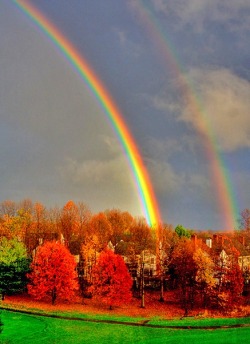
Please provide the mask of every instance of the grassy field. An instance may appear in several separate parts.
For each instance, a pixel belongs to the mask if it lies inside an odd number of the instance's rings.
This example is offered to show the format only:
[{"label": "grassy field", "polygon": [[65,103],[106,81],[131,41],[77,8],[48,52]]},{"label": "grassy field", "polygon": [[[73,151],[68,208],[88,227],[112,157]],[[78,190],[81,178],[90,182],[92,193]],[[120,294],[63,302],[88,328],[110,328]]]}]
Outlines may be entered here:
[{"label": "grassy field", "polygon": [[[245,343],[250,343],[250,327],[213,329],[200,330],[196,329],[177,329],[157,328],[116,324],[100,323],[50,318],[19,313],[15,313],[2,310],[1,315],[4,326],[3,332],[0,336],[0,343],[16,344],[65,343],[69,344],[92,343],[119,343],[123,344],[142,343],[166,343],[177,344],[200,343],[205,344],[214,343],[228,344]],[[218,324],[218,319],[197,320],[188,319],[171,322],[160,322],[161,325],[192,326],[212,326]],[[225,326],[238,324],[243,322],[248,323],[250,318],[244,320],[240,319],[221,319],[220,325]],[[149,322],[153,325],[159,324],[157,320]],[[126,319],[126,321],[135,322],[134,318],[130,319]],[[107,320],[113,320],[110,316]]]}]

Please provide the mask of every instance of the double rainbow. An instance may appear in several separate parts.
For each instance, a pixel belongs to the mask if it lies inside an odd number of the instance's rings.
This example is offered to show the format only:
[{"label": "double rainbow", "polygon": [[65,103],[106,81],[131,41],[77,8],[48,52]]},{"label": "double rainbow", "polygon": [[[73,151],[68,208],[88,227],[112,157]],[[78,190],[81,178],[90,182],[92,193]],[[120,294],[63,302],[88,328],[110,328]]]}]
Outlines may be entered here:
[{"label": "double rainbow", "polygon": [[17,0],[14,1],[21,10],[37,25],[60,50],[88,86],[102,107],[114,130],[123,148],[133,174],[143,212],[148,224],[155,228],[160,222],[160,213],[158,205],[150,179],[136,144],[128,128],[123,119],[122,114],[107,90],[101,81],[92,69],[86,60],[66,37],[33,5],[27,0]]}]

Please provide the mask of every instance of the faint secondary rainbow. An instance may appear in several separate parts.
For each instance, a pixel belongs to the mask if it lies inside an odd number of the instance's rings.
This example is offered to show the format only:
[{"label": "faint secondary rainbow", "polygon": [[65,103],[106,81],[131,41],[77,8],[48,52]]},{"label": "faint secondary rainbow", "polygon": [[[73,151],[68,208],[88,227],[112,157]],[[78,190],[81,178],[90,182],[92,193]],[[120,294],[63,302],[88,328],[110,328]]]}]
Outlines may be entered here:
[{"label": "faint secondary rainbow", "polygon": [[197,118],[197,129],[202,135],[206,150],[207,158],[211,165],[211,172],[216,190],[215,202],[218,198],[218,202],[220,206],[224,224],[226,230],[232,230],[236,228],[237,224],[237,219],[239,212],[235,199],[228,171],[223,160],[222,156],[219,151],[215,136],[206,117],[205,111],[200,100],[195,91],[190,80],[188,80],[183,69],[182,65],[179,60],[174,48],[171,44],[170,40],[162,30],[152,13],[152,12],[143,1],[139,0],[133,3],[134,9],[136,9],[144,26],[148,33],[152,38],[152,40],[164,61],[173,73],[178,79],[179,84],[182,95],[186,103]]},{"label": "faint secondary rainbow", "polygon": [[111,96],[98,77],[92,69],[86,60],[73,45],[63,34],[59,29],[55,26],[33,5],[27,0],[13,0],[17,5],[49,38],[61,51],[66,58],[73,66],[84,81],[89,87],[102,107],[114,130],[123,148],[130,165],[136,184],[140,201],[144,215],[149,225],[156,227],[161,221],[160,212],[153,188],[148,174],[136,144],[128,128],[123,119],[120,111]]}]

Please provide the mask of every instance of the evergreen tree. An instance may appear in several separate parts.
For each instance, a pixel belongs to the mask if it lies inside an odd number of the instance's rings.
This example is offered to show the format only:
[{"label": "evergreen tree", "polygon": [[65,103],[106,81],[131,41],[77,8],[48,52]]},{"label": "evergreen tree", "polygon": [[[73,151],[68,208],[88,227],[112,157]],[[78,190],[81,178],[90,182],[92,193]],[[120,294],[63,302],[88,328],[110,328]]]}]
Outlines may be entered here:
[{"label": "evergreen tree", "polygon": [[1,320],[1,317],[0,320],[0,335],[2,333],[3,329],[3,324]]},{"label": "evergreen tree", "polygon": [[9,295],[24,291],[27,284],[27,280],[26,275],[29,269],[29,262],[24,245],[16,239],[9,240],[3,237],[0,242],[0,292],[2,296],[2,299],[4,299],[5,295]]}]

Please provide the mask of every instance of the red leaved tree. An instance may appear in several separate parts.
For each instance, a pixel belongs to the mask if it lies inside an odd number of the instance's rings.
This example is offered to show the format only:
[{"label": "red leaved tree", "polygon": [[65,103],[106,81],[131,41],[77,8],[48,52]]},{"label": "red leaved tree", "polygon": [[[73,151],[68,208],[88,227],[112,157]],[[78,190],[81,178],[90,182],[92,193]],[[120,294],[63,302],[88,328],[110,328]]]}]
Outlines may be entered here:
[{"label": "red leaved tree", "polygon": [[47,242],[43,245],[39,247],[31,267],[32,272],[28,276],[30,282],[28,285],[28,293],[36,299],[42,299],[48,297],[52,298],[51,299],[53,305],[57,298],[69,300],[74,296],[75,292],[78,288],[77,277],[75,269],[76,263],[74,258],[65,246],[58,242],[53,241],[51,242]]},{"label": "red leaved tree", "polygon": [[227,304],[229,308],[231,305],[232,307],[238,305],[236,304],[240,304],[242,295],[244,282],[243,278],[243,274],[238,263],[239,252],[234,248],[231,248],[230,255],[228,261],[228,268],[226,276],[226,283],[227,281],[225,288],[228,294],[228,300]]},{"label": "red leaved tree", "polygon": [[113,306],[117,306],[130,301],[132,295],[131,290],[132,284],[132,280],[127,268],[122,257],[109,250],[102,251],[96,264],[93,271],[93,284],[90,290],[95,297],[99,298],[107,304],[108,304],[111,310]]}]

